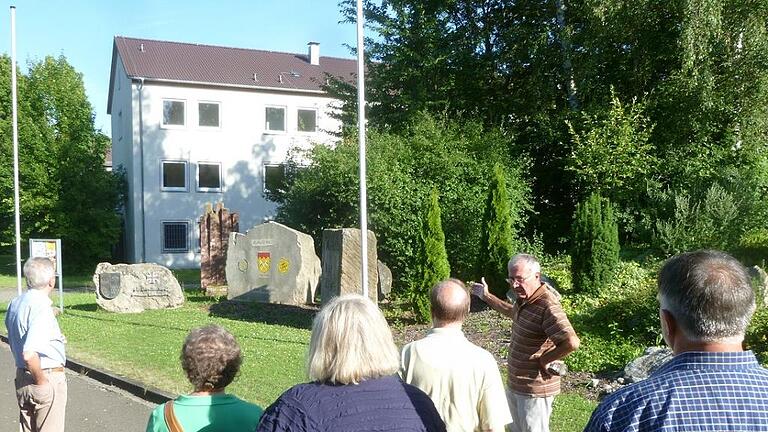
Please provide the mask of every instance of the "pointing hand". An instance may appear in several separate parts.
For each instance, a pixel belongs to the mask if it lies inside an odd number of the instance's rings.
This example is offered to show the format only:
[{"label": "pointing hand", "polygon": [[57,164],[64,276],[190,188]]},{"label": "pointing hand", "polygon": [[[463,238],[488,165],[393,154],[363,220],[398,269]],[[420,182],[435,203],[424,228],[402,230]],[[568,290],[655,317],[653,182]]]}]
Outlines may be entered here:
[{"label": "pointing hand", "polygon": [[484,301],[488,292],[488,286],[483,276],[480,281],[483,283],[471,282],[471,288],[472,294],[478,297]]}]

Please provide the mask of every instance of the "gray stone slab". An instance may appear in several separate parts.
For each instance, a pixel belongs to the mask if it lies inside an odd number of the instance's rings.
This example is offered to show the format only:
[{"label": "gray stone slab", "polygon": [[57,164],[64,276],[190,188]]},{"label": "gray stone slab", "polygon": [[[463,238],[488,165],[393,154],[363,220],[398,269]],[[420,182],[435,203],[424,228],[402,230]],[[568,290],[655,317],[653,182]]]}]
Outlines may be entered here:
[{"label": "gray stone slab", "polygon": [[252,227],[246,234],[230,233],[227,255],[226,273],[228,288],[228,299],[235,300],[298,305],[313,303],[321,272],[320,260],[315,253],[313,240],[311,236],[275,222],[269,222]]},{"label": "gray stone slab", "polygon": [[[321,296],[323,304],[335,296],[352,293],[362,294],[362,287],[361,274],[362,270],[361,239],[361,229],[344,228],[342,229],[327,229],[323,231]],[[377,246],[376,238],[373,232],[369,230],[367,234],[368,269],[368,296],[374,303],[378,301],[377,285],[378,275],[376,246]]]},{"label": "gray stone slab", "polygon": [[121,264],[99,263],[93,277],[93,281],[95,285],[98,305],[108,311],[126,313],[134,313],[141,312],[147,309],[159,309],[180,307],[184,302],[184,296],[180,285],[169,269],[154,263],[134,264]]},{"label": "gray stone slab", "polygon": [[378,278],[377,287],[378,291],[379,301],[382,301],[389,298],[391,291],[393,279],[392,273],[389,267],[388,267],[381,260],[377,261]]}]

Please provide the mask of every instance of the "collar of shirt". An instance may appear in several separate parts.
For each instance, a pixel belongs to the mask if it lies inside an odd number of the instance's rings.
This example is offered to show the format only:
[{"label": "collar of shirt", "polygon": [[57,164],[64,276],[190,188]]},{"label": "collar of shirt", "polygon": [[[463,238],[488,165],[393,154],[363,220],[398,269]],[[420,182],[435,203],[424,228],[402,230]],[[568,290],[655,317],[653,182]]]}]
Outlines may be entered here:
[{"label": "collar of shirt", "polygon": [[664,374],[674,370],[733,370],[754,368],[759,366],[756,357],[752,351],[743,351],[741,352],[686,352],[676,355],[669,361],[654,372],[652,376]]},{"label": "collar of shirt", "polygon": [[29,296],[37,302],[43,302],[48,305],[52,305],[52,299],[45,293],[41,290],[29,288],[27,292],[28,297]]},{"label": "collar of shirt", "polygon": [[239,402],[235,396],[227,393],[217,393],[219,394],[205,395],[181,395],[174,401],[180,405],[195,406],[202,406],[219,405],[230,404]]},{"label": "collar of shirt", "polygon": [[535,303],[537,301],[546,294],[547,290],[545,283],[541,283],[539,287],[526,299],[517,298],[516,302],[519,308],[521,308],[529,304]]},{"label": "collar of shirt", "polygon": [[445,328],[447,327],[439,327],[437,328],[432,328],[428,334],[428,336],[433,335],[448,337],[452,337],[465,338],[463,331],[459,328],[451,327]]}]

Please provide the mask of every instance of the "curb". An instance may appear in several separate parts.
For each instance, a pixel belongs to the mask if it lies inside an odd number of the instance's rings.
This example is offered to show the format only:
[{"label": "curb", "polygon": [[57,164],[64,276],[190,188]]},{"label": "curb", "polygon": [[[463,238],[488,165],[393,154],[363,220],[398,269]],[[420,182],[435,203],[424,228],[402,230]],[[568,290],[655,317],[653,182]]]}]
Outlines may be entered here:
[{"label": "curb", "polygon": [[[73,359],[68,358],[65,367],[76,373],[86,376],[107,385],[116,387],[146,401],[157,404],[164,403],[177,397],[174,395],[147,385],[138,381],[102,370],[83,362]],[[0,341],[7,344],[9,343],[7,336],[0,333]]]}]

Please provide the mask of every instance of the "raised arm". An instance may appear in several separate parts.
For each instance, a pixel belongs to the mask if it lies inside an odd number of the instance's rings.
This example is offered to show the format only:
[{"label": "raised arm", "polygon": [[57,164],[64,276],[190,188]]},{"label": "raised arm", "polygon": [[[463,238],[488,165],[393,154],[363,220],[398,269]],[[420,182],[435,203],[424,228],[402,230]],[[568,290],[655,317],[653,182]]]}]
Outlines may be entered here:
[{"label": "raised arm", "polygon": [[493,309],[505,316],[514,319],[513,305],[505,301],[500,299],[491,293],[489,291],[487,284],[483,276],[480,283],[472,282],[472,294],[478,297],[485,302]]}]

